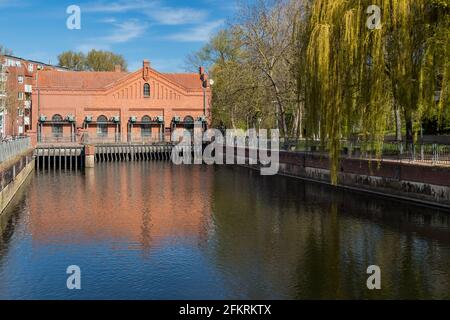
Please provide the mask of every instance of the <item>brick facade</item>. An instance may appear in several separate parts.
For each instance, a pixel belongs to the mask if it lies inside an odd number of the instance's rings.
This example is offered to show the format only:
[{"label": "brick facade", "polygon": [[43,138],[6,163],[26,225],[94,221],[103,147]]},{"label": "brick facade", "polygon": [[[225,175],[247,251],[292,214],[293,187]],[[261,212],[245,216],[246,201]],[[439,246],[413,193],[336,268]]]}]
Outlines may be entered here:
[{"label": "brick facade", "polygon": [[61,71],[66,69],[36,61],[28,60],[22,58],[9,55],[2,55],[0,58],[0,139],[9,136],[25,135],[27,131],[33,130],[32,115],[32,91],[35,84],[36,74],[41,70],[56,70]]},{"label": "brick facade", "polygon": [[38,72],[36,85],[33,89],[32,129],[27,132],[41,142],[70,141],[78,141],[87,136],[90,140],[103,139],[108,142],[118,141],[125,142],[139,142],[146,137],[153,139],[169,134],[174,128],[190,124],[191,120],[206,120],[210,118],[210,89],[204,89],[200,74],[162,74],[151,68],[149,61],[144,60],[142,68],[132,73],[122,72],[118,68],[113,72],[86,72],[43,70]]}]

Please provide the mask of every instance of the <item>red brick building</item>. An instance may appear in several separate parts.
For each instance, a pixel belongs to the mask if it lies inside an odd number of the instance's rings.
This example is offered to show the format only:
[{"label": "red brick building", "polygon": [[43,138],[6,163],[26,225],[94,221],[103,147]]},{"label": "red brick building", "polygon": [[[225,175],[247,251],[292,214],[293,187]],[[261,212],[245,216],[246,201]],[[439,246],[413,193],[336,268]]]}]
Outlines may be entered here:
[{"label": "red brick building", "polygon": [[193,74],[164,74],[152,69],[149,61],[144,60],[142,68],[134,72],[122,72],[119,67],[113,72],[82,72],[74,71],[60,72],[53,70],[42,70],[37,73],[37,78],[32,97],[33,104],[32,113],[33,124],[27,133],[36,137],[38,142],[78,142],[82,140],[92,142],[148,142],[159,141],[170,134],[177,127],[193,128],[194,121],[200,121],[206,126],[210,113],[210,89],[204,87],[207,75]]},{"label": "red brick building", "polygon": [[49,70],[62,71],[66,70],[65,68],[54,66],[40,62],[9,55],[2,55],[0,58],[0,138],[7,136],[11,136],[24,135],[27,131],[32,130],[32,92],[36,77],[37,72],[45,69]]}]

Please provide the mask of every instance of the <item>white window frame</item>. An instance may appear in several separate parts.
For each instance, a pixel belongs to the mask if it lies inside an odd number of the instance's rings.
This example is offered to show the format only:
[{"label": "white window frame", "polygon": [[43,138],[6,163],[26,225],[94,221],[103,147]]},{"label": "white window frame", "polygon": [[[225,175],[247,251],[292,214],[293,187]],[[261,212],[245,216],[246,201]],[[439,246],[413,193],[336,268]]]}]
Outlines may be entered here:
[{"label": "white window frame", "polygon": [[23,75],[19,75],[18,78],[18,82],[19,84],[23,84],[24,82],[24,76]]},{"label": "white window frame", "polygon": [[33,72],[34,70],[34,64],[30,63],[29,65],[28,63],[28,70],[29,72]]},{"label": "white window frame", "polygon": [[22,92],[18,92],[18,99],[19,101],[23,101],[24,99],[24,93]]}]

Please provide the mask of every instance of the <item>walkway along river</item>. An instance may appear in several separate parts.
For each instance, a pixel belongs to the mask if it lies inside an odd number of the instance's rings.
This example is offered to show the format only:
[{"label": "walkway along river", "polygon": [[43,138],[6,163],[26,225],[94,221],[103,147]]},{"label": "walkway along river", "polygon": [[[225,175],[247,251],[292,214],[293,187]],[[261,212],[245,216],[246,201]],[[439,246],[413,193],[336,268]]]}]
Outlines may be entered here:
[{"label": "walkway along river", "polygon": [[[247,298],[251,299],[360,298],[450,298],[450,213],[439,210],[352,192],[281,176],[263,177],[255,171],[240,167],[212,166],[175,166],[167,162],[99,163],[95,169],[83,171],[38,171],[30,177],[1,217],[0,258],[0,299],[38,298],[63,299],[196,299]],[[66,267],[78,264],[82,273],[82,290],[67,290]],[[381,290],[369,291],[366,286],[368,265],[379,265],[382,273]]]}]

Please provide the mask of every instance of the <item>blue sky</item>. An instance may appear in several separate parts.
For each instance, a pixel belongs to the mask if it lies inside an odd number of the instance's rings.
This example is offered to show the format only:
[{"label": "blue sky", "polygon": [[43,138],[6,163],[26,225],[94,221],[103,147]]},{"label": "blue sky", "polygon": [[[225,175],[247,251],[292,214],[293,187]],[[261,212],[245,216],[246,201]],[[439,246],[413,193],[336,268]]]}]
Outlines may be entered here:
[{"label": "blue sky", "polygon": [[[58,54],[66,49],[86,52],[90,49],[99,49],[110,50],[125,56],[131,72],[140,67],[144,58],[149,59],[155,69],[164,72],[184,72],[184,60],[186,55],[201,48],[210,36],[233,18],[236,10],[235,0],[194,0],[190,1],[172,0],[77,0],[0,0],[0,43],[13,51],[14,55],[47,63],[56,63]],[[69,30],[66,26],[68,15],[65,10],[71,5],[78,5],[81,9],[81,30]]]}]

